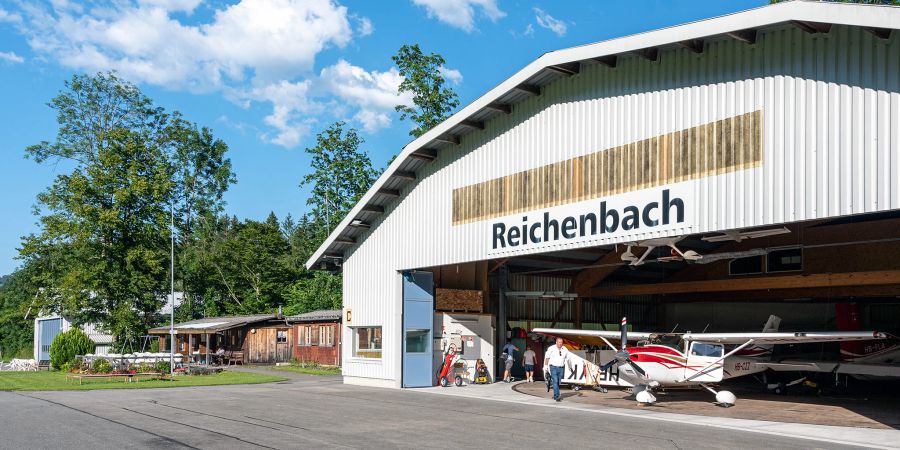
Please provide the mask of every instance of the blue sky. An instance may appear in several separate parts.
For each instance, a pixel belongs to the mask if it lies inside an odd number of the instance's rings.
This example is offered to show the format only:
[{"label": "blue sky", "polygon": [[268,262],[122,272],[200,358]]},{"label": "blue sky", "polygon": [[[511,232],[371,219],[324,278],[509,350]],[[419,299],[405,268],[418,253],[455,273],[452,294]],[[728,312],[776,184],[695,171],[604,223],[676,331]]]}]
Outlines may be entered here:
[{"label": "blue sky", "polygon": [[280,217],[305,213],[307,193],[297,185],[309,167],[304,149],[312,142],[316,133],[335,120],[345,120],[361,130],[374,165],[381,167],[409,141],[410,124],[399,120],[392,107],[409,99],[395,92],[400,79],[389,58],[405,43],[419,43],[425,51],[441,53],[447,61],[446,73],[464,106],[546,51],[614,38],[760,6],[765,0],[693,1],[627,1],[393,0],[346,1],[312,0],[246,0],[242,2],[212,2],[197,0],[128,0],[77,2],[66,0],[43,2],[0,0],[0,152],[0,188],[4,194],[0,209],[0,274],[11,272],[20,263],[15,258],[21,237],[37,230],[32,208],[36,197],[66,165],[38,164],[23,158],[25,146],[55,137],[55,115],[46,105],[73,73],[113,69],[136,84],[160,106],[182,112],[188,119],[214,129],[216,135],[228,143],[238,182],[226,195],[226,211],[241,218],[262,219],[272,210]]}]

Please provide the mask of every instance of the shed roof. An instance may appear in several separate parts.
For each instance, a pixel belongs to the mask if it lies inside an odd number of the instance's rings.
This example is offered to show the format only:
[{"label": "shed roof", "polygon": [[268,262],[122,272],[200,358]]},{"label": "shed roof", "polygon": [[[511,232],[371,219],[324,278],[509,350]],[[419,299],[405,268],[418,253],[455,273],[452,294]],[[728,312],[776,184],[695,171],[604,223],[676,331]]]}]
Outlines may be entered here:
[{"label": "shed roof", "polygon": [[330,321],[340,321],[342,318],[342,310],[320,310],[287,317],[287,322],[307,322]]},{"label": "shed roof", "polygon": [[500,114],[510,114],[520,101],[534,95],[541,95],[542,87],[558,79],[578,75],[582,64],[602,64],[614,69],[619,57],[638,57],[657,61],[662,49],[685,47],[702,53],[705,39],[735,39],[751,44],[755,43],[758,31],[792,25],[810,33],[827,33],[832,25],[858,26],[883,39],[889,38],[892,30],[900,27],[900,7],[820,2],[792,1],[775,4],[718,17],[605,41],[583,45],[546,53],[435,127],[405,146],[398,156],[344,218],[306,263],[308,269],[319,263],[331,263],[331,267],[340,267],[334,262],[343,258],[345,252],[365,239],[372,224],[388,211],[416,182],[416,171],[439,157],[442,150],[457,145],[469,134],[483,132],[485,122]]},{"label": "shed roof", "polygon": [[[257,315],[210,317],[181,323],[175,324],[174,329],[180,332],[207,333],[217,332],[239,327],[250,324],[265,321],[276,319],[278,317],[273,314],[261,314]],[[167,326],[150,329],[149,334],[169,334],[170,327]]]}]

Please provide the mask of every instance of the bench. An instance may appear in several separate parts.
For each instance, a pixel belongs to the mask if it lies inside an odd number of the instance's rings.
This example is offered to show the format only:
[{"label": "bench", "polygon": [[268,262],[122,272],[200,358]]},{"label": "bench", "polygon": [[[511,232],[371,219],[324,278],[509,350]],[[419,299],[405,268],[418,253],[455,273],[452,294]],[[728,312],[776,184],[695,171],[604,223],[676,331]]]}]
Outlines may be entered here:
[{"label": "bench", "polygon": [[239,364],[243,365],[243,351],[226,351],[223,358],[227,361],[227,365],[235,365]]},{"label": "bench", "polygon": [[71,374],[66,376],[66,381],[78,379],[79,385],[83,384],[84,379],[116,379],[120,378],[125,380],[127,382],[140,381],[142,378],[149,379],[157,378],[162,379],[168,379],[163,373],[150,372],[146,372],[144,373],[136,373],[132,374],[128,373],[120,374]]}]

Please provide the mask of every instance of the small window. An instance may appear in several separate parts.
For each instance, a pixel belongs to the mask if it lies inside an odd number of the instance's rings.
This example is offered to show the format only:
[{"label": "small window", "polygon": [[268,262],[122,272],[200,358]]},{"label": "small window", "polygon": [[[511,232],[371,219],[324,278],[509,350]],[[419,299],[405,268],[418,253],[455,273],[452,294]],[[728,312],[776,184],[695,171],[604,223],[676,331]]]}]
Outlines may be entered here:
[{"label": "small window", "polygon": [[276,343],[287,343],[287,331],[285,330],[277,330],[276,335]]},{"label": "small window", "polygon": [[427,346],[430,335],[430,330],[426,329],[410,329],[406,331],[406,353],[424,353],[428,350]]},{"label": "small window", "polygon": [[352,356],[360,358],[376,358],[380,359],[382,355],[382,327],[353,327],[354,334],[353,351]]},{"label": "small window", "polygon": [[721,357],[723,354],[723,346],[719,344],[711,344],[699,342],[692,343],[691,352],[691,356],[714,357]]},{"label": "small window", "polygon": [[798,247],[770,251],[768,255],[767,266],[767,272],[775,272],[798,271],[802,270],[802,249]]},{"label": "small window", "polygon": [[759,255],[760,256],[755,256],[735,259],[730,261],[729,266],[729,275],[763,274],[764,262],[763,256]]},{"label": "small window", "polygon": [[312,335],[310,326],[300,326],[299,331],[300,335],[298,339],[298,346],[312,346]]},{"label": "small window", "polygon": [[321,327],[315,326],[311,326],[310,328],[311,344],[313,346],[318,346],[320,341],[319,336],[319,328]]},{"label": "small window", "polygon": [[333,338],[334,328],[331,326],[319,326],[319,346],[329,347],[333,347]]}]

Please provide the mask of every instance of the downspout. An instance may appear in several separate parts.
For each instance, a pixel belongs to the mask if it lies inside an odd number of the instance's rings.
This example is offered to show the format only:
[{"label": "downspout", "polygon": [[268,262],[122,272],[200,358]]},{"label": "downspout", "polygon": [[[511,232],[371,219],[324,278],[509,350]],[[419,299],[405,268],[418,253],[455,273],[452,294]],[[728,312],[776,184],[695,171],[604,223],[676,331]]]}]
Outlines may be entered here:
[{"label": "downspout", "polygon": [[498,277],[498,294],[497,328],[496,332],[497,342],[494,347],[495,365],[494,379],[497,380],[497,375],[502,373],[499,360],[500,353],[499,349],[505,344],[507,337],[506,329],[507,329],[506,293],[508,289],[508,267],[504,264],[499,268]]}]

